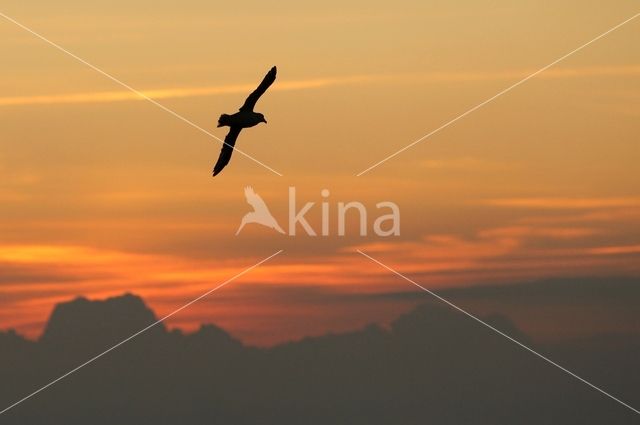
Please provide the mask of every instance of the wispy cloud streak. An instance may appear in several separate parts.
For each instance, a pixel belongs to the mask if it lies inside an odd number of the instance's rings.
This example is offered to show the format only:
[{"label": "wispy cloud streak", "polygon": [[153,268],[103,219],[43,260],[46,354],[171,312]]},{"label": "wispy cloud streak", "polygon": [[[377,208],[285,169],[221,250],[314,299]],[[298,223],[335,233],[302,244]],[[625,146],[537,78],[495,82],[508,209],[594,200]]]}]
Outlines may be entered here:
[{"label": "wispy cloud streak", "polygon": [[[280,82],[271,89],[278,91],[291,91],[315,89],[345,85],[392,83],[437,83],[472,82],[511,79],[527,74],[531,70],[523,70],[517,71],[484,72],[451,72],[396,74],[378,74],[343,76],[285,81]],[[138,95],[130,91],[109,91],[40,95],[0,97],[0,106],[71,104],[104,103],[144,100]],[[144,90],[139,91],[148,97],[157,100],[162,99],[188,98],[230,94],[246,94],[255,88],[255,83],[245,84],[174,88],[163,88]],[[549,71],[539,78],[556,79],[561,78],[629,76],[640,75],[640,65],[628,65],[630,66],[568,68]]]}]

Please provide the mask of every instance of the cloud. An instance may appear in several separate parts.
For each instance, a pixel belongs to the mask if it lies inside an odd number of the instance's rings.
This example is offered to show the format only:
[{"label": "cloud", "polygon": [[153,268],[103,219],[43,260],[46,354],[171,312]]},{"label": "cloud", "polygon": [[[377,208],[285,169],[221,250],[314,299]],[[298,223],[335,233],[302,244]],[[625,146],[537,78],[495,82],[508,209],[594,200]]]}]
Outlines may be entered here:
[{"label": "cloud", "polygon": [[517,164],[511,163],[492,161],[471,157],[460,157],[458,158],[428,159],[421,162],[421,163],[425,168],[433,170],[463,170],[486,171],[503,171],[512,170],[518,167]]},{"label": "cloud", "polygon": [[[417,240],[378,242],[365,243],[347,248],[348,252],[359,249],[404,272],[418,276],[436,287],[485,282],[503,282],[509,280],[540,278],[547,276],[563,276],[588,273],[598,275],[617,273],[637,275],[640,270],[619,254],[640,254],[640,246],[624,246],[602,247],[602,241],[619,239],[618,231],[599,226],[578,226],[568,223],[525,224],[517,219],[515,224],[479,229],[468,235],[446,234],[425,235]],[[371,275],[378,275],[377,271],[370,271]]]},{"label": "cloud", "polygon": [[491,199],[480,202],[485,205],[513,208],[547,209],[551,210],[572,209],[594,209],[624,207],[640,207],[640,198],[636,197],[593,198],[544,197],[538,198],[513,198]]},{"label": "cloud", "polygon": [[[41,330],[33,323],[43,323],[52,304],[81,294],[93,297],[104,297],[127,291],[134,291],[143,295],[164,313],[168,313],[223,282],[256,262],[257,258],[244,256],[231,260],[202,258],[194,259],[171,255],[147,254],[77,245],[28,244],[0,244],[0,297],[3,301],[0,316],[0,327],[15,327],[22,330],[27,324],[29,336]],[[234,322],[241,320],[248,302],[254,314],[267,309],[269,317],[281,315],[270,308],[277,304],[277,292],[273,289],[295,285],[352,290],[369,291],[376,286],[368,287],[359,274],[360,259],[348,255],[346,259],[333,259],[315,258],[312,263],[305,259],[289,259],[265,264],[251,271],[251,274],[225,287],[225,292],[216,294],[215,307],[195,308],[196,315],[187,321],[187,327],[200,323],[214,311],[226,321]],[[242,288],[245,283],[251,283],[247,288]]]},{"label": "cloud", "polygon": [[[52,95],[20,96],[10,97],[0,97],[0,106],[34,105],[65,104],[106,103],[115,102],[145,100],[139,95],[129,90],[121,90],[117,91],[93,92]],[[195,87],[167,88],[140,90],[146,97],[158,100],[165,99],[198,97],[225,94],[234,94],[239,93],[246,94],[255,89],[255,84],[242,84],[240,85],[230,85]],[[286,81],[280,82],[269,90],[282,91],[305,90],[339,85],[364,83],[385,80],[391,77],[378,75],[355,76]]]},{"label": "cloud", "polygon": [[609,255],[632,254],[636,254],[640,253],[640,245],[626,245],[624,246],[611,246],[594,248],[589,250],[590,253],[597,255]]},{"label": "cloud", "polygon": [[[536,71],[531,69],[515,71],[463,72],[447,72],[357,75],[283,81],[279,81],[271,90],[284,91],[306,90],[345,85],[391,83],[420,83],[465,82],[501,80],[516,80]],[[141,96],[126,90],[91,92],[45,95],[19,96],[0,97],[0,106],[9,106],[106,103],[144,100]],[[245,84],[173,88],[164,88],[140,90],[145,96],[158,100],[165,99],[198,97],[225,94],[247,93],[255,88],[255,83]],[[630,66],[568,68],[549,70],[537,77],[551,79],[604,76],[606,77],[640,75],[640,65],[628,65]]]},{"label": "cloud", "polygon": [[[143,417],[148,423],[276,423],[280,424],[323,423],[381,424],[398,423],[474,423],[478,416],[493,424],[545,424],[552,418],[559,423],[601,424],[606,423],[630,423],[632,413],[474,321],[437,301],[428,301],[409,312],[394,315],[386,327],[359,324],[349,332],[327,333],[265,348],[243,346],[234,331],[219,323],[202,327],[192,333],[170,332],[161,324],[68,379],[37,399],[8,413],[9,423],[50,424],[52,417],[64,424],[107,424],[138,424]],[[101,301],[78,299],[57,305],[42,339],[32,343],[11,332],[0,332],[0,376],[11,378],[15,385],[0,385],[0,398],[8,403],[20,397],[153,323],[162,314],[139,298],[130,294]],[[495,314],[494,306],[506,303],[529,318],[557,330],[566,327],[565,320],[594,319],[590,310],[564,311],[564,315],[549,317],[549,310],[538,304],[527,310],[528,304],[521,301],[533,293],[519,286],[510,294],[502,294],[497,304],[493,299],[496,289],[472,294],[491,303],[489,314],[463,306],[486,324],[537,352],[541,351],[562,364],[576,364],[576,370],[635,405],[638,379],[634,372],[640,350],[637,325],[626,326],[626,334],[593,336],[577,341],[564,338],[541,346],[504,313]],[[553,313],[560,308],[553,294],[566,294],[566,281],[544,291]],[[588,294],[580,280],[570,287],[573,300]],[[290,328],[309,321],[309,312],[277,332],[290,333]]]}]

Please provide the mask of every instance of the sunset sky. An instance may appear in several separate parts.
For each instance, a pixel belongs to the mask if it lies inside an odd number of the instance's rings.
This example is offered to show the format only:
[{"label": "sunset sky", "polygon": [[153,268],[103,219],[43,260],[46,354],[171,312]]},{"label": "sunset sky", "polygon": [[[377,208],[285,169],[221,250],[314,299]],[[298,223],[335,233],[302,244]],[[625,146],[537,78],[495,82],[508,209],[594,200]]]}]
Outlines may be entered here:
[{"label": "sunset sky", "polygon": [[[627,24],[499,98],[361,176],[357,174],[523,78],[639,12],[637,1],[573,1],[541,2],[355,1],[347,5],[335,0],[311,4],[296,2],[166,2],[136,1],[31,3],[9,0],[1,4],[0,11],[222,139],[227,130],[214,127],[220,113],[234,113],[272,65],[278,65],[278,79],[256,106],[269,122],[242,133],[236,146],[283,175],[279,176],[236,152],[228,168],[214,179],[210,174],[221,143],[60,51],[0,16],[0,329],[13,328],[30,337],[38,337],[54,304],[80,295],[95,299],[131,292],[142,296],[159,315],[168,313],[282,248],[284,252],[173,318],[168,324],[190,330],[205,322],[215,322],[249,343],[265,344],[388,321],[415,304],[415,299],[357,297],[364,294],[410,291],[417,289],[357,253],[359,248],[433,290],[472,285],[507,284],[550,277],[640,276],[640,48],[640,18]],[[280,223],[286,226],[288,187],[296,187],[298,203],[315,202],[308,220],[319,231],[321,190],[329,189],[331,237],[287,236],[253,224],[234,235],[248,207],[242,190],[249,184],[263,197]],[[336,237],[337,202],[360,201],[368,207],[370,230],[380,201],[394,201],[401,209],[400,237],[359,236],[357,223],[350,219],[346,237]]]}]

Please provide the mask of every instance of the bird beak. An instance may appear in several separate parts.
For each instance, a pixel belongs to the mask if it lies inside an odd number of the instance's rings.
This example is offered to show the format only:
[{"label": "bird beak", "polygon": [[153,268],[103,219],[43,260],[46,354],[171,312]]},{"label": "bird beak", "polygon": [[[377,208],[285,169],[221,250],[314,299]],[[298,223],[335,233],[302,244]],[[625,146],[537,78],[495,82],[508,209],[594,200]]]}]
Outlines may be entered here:
[{"label": "bird beak", "polygon": [[266,123],[267,123],[267,120],[263,118],[263,122]]}]

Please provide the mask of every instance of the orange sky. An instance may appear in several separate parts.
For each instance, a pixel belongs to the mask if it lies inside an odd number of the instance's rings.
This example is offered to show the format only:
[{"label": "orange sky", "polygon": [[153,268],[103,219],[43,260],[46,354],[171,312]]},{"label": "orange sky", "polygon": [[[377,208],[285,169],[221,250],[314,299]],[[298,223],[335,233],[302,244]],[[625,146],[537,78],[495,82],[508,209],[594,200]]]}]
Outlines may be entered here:
[{"label": "orange sky", "polygon": [[[172,324],[191,329],[201,322],[217,322],[251,342],[266,343],[388,320],[413,304],[409,302],[330,303],[326,294],[355,294],[413,289],[357,254],[360,248],[431,287],[511,282],[549,276],[638,275],[640,248],[639,134],[640,90],[639,20],[623,27],[481,109],[359,178],[357,173],[638,12],[635,1],[591,2],[562,0],[549,5],[484,2],[407,1],[399,3],[339,2],[305,5],[290,1],[268,6],[259,2],[219,5],[198,1],[148,7],[119,0],[99,5],[71,0],[36,6],[10,0],[0,10],[222,138],[226,131],[214,128],[218,114],[235,110],[272,64],[278,65],[278,80],[257,106],[270,123],[242,133],[237,147],[283,174],[281,178],[238,154],[220,177],[209,177],[221,144],[10,23],[0,18],[0,176],[0,328],[14,327],[30,336],[37,336],[54,303],[79,295],[97,298],[129,291],[142,295],[162,315],[281,248],[285,253],[175,318]],[[361,200],[375,218],[377,201],[394,201],[401,207],[401,236],[391,238],[359,237],[353,225],[346,237],[290,237],[252,226],[233,236],[247,208],[242,189],[252,184],[281,223],[287,222],[287,187],[296,186],[300,202],[321,202],[320,190],[327,187],[334,227],[337,201]],[[319,229],[318,205],[309,215],[312,224]]]}]

